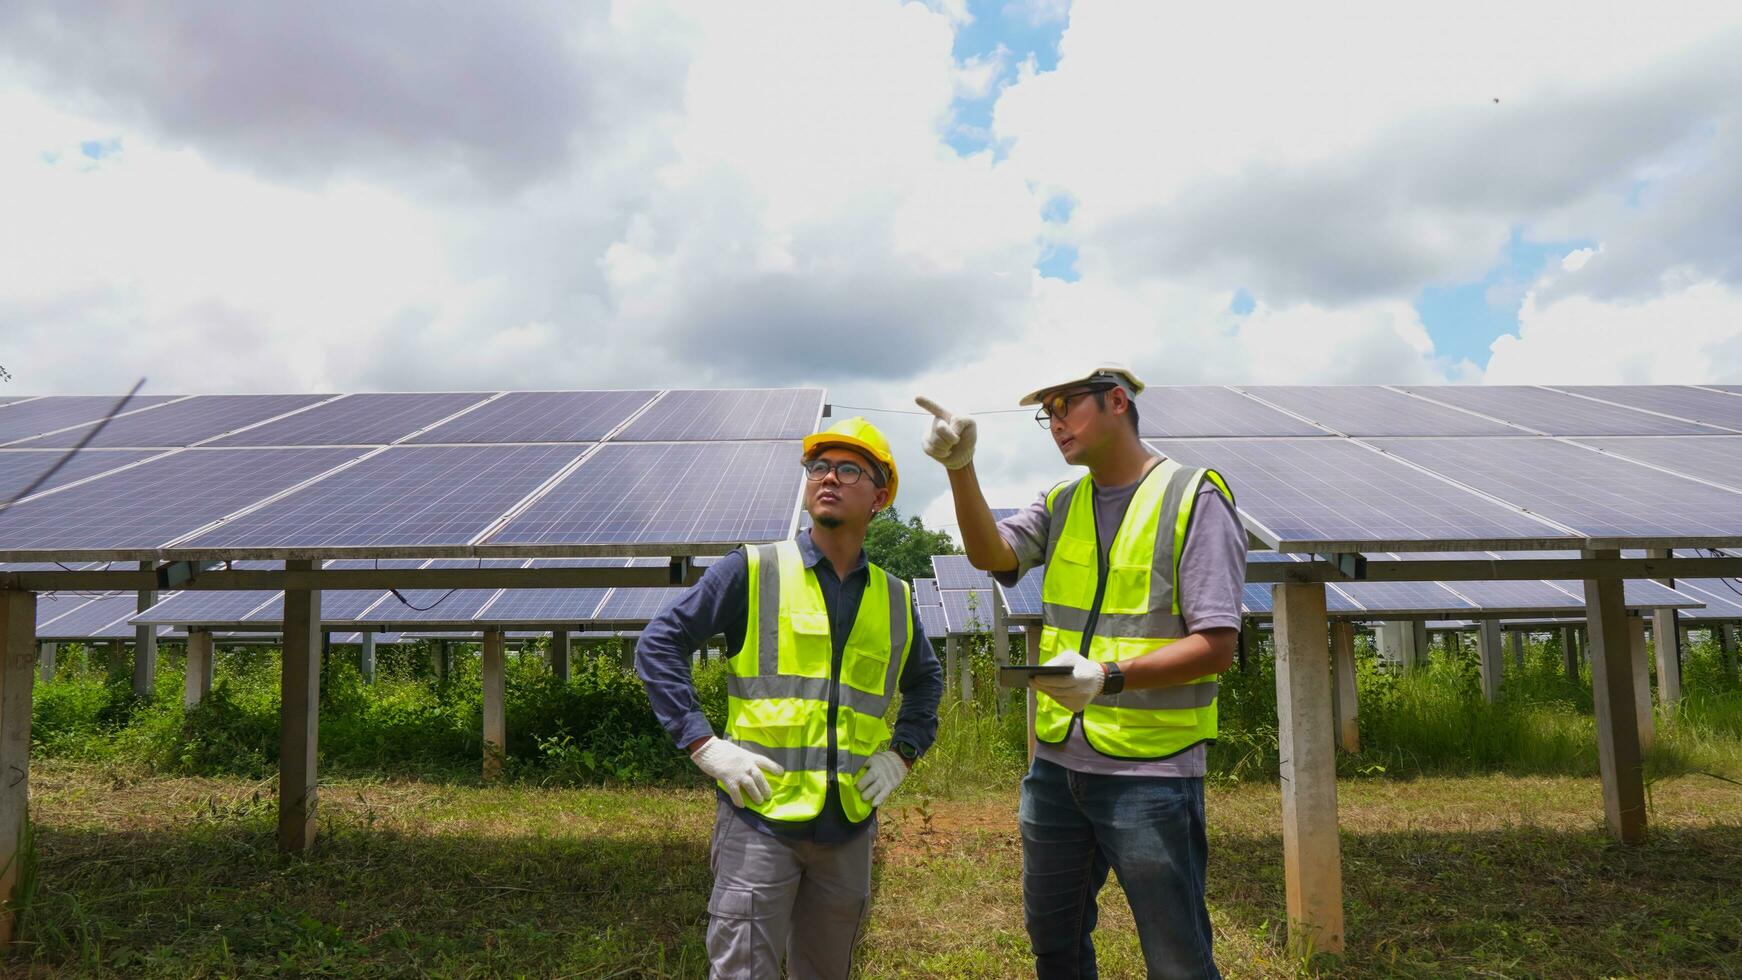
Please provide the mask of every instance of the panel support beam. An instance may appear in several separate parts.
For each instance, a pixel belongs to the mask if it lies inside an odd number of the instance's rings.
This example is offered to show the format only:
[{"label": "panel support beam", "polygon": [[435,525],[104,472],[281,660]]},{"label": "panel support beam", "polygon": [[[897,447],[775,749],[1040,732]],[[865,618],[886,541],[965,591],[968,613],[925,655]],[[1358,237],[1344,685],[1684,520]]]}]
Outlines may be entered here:
[{"label": "panel support beam", "polygon": [[499,629],[488,629],[483,634],[481,675],[482,679],[483,776],[486,781],[496,781],[502,776],[506,761],[504,632]]},{"label": "panel support beam", "polygon": [[552,632],[549,650],[550,668],[554,677],[566,684],[571,678],[571,632],[563,628]]},{"label": "panel support beam", "polygon": [[[1585,580],[1589,645],[1600,768],[1606,823],[1612,836],[1626,844],[1643,841],[1646,825],[1641,745],[1635,710],[1632,629],[1626,611],[1622,580],[1612,578]],[[1599,551],[1586,554],[1596,558],[1613,557],[1616,553]]]},{"label": "panel support beam", "polygon": [[213,662],[214,650],[213,635],[210,630],[191,626],[187,631],[186,650],[186,666],[184,686],[184,707],[190,708],[201,703],[210,692],[213,680]]},{"label": "panel support beam", "polygon": [[1504,664],[1501,624],[1496,620],[1484,620],[1479,623],[1478,640],[1479,672],[1484,700],[1492,704],[1499,701]]},{"label": "panel support beam", "polygon": [[[278,833],[279,849],[286,853],[304,851],[315,842],[318,801],[317,750],[320,669],[322,637],[320,591],[303,589],[286,591],[283,598],[283,653],[281,675],[281,728]],[[309,570],[317,563],[310,560],[286,561],[286,570]]]},{"label": "panel support beam", "polygon": [[1359,753],[1358,696],[1356,680],[1355,639],[1355,623],[1344,620],[1331,624],[1331,647],[1333,682],[1333,711],[1339,746],[1346,753]]},{"label": "panel support beam", "polygon": [[1344,923],[1335,773],[1335,745],[1325,592],[1323,584],[1285,584],[1274,587],[1274,629],[1285,874],[1290,947],[1294,949],[1339,954],[1344,951]]},{"label": "panel support beam", "polygon": [[[135,641],[132,686],[135,697],[149,698],[154,694],[157,653],[157,625],[140,625],[135,628]],[[152,607],[157,601],[157,592],[153,590],[140,590],[137,594],[137,611],[143,613]],[[155,562],[145,561],[139,564],[140,570],[155,573]]]},{"label": "panel support beam", "polygon": [[37,668],[36,627],[36,597],[33,593],[10,590],[0,591],[0,670],[0,774],[7,774],[0,782],[0,946],[9,946],[13,941],[15,924],[13,906],[24,856],[21,849],[28,820],[28,782],[33,702],[32,693]]}]

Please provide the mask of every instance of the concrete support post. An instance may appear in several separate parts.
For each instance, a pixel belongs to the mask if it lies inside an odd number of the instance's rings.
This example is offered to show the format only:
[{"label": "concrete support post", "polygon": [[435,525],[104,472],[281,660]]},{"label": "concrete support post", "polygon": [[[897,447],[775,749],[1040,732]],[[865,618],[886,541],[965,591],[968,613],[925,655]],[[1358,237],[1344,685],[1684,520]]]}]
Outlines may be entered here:
[{"label": "concrete support post", "polygon": [[1526,665],[1526,640],[1525,633],[1521,630],[1515,630],[1511,635],[1511,641],[1515,666],[1521,673]]},{"label": "concrete support post", "polygon": [[[1620,578],[1584,581],[1590,642],[1589,647],[1600,767],[1606,822],[1611,835],[1627,844],[1644,840],[1646,817],[1639,726],[1633,710],[1635,678],[1632,633]],[[1620,557],[1617,550],[1593,550],[1585,552],[1586,558],[1609,559]]]},{"label": "concrete support post", "polygon": [[184,706],[190,708],[200,703],[211,690],[213,675],[213,637],[210,630],[191,626],[187,631],[186,650],[186,668],[184,686]]},{"label": "concrete support post", "polygon": [[376,635],[372,632],[363,632],[360,637],[359,670],[361,676],[365,683],[374,684],[376,671]]},{"label": "concrete support post", "polygon": [[992,618],[992,649],[995,671],[992,689],[995,695],[994,703],[997,714],[1002,716],[1008,699],[997,685],[996,676],[996,668],[1009,664],[1010,658],[1009,625],[1001,593],[994,588],[991,592]]},{"label": "concrete support post", "polygon": [[1630,617],[1628,623],[1629,631],[1632,678],[1641,751],[1650,751],[1655,739],[1655,726],[1651,692],[1649,658],[1646,640],[1646,630],[1644,618]]},{"label": "concrete support post", "polygon": [[[307,849],[315,841],[318,800],[317,752],[321,636],[321,593],[315,590],[286,590],[283,601],[283,651],[281,673],[281,728],[278,839],[281,852],[298,852]],[[286,572],[313,571],[320,563],[309,560],[286,560]]]},{"label": "concrete support post", "polygon": [[482,650],[482,681],[483,775],[486,782],[501,778],[506,758],[504,633],[497,628],[484,631]]},{"label": "concrete support post", "polygon": [[[1031,688],[1025,690],[1028,757],[1031,763],[1035,755],[1036,749],[1035,725],[1037,709],[1037,694]],[[1025,631],[1026,654],[1025,664],[1038,664],[1040,660],[1040,628],[1031,621]]]},{"label": "concrete support post", "polygon": [[628,637],[618,637],[620,663],[624,669],[633,672],[635,659],[635,639]]},{"label": "concrete support post", "polygon": [[1479,671],[1483,697],[1489,704],[1499,700],[1504,663],[1500,622],[1496,620],[1484,620],[1479,623],[1478,640]]},{"label": "concrete support post", "polygon": [[1324,585],[1314,584],[1277,584],[1273,590],[1285,874],[1290,947],[1340,955],[1344,949],[1344,936],[1331,683]]},{"label": "concrete support post", "polygon": [[1400,621],[1380,622],[1373,627],[1374,647],[1379,660],[1386,663],[1401,665],[1406,663],[1404,648],[1406,643],[1414,641],[1408,630],[1408,624]]},{"label": "concrete support post", "polygon": [[571,633],[567,630],[555,630],[552,634],[549,648],[550,668],[557,680],[567,684],[571,676]]},{"label": "concrete support post", "polygon": [[1450,660],[1457,661],[1462,659],[1461,641],[1462,635],[1460,630],[1455,629],[1444,632],[1446,657]]},{"label": "concrete support post", "polygon": [[1429,655],[1429,634],[1425,620],[1415,620],[1410,623],[1411,642],[1406,648],[1405,671],[1413,671],[1427,662]]},{"label": "concrete support post", "polygon": [[435,673],[439,684],[446,685],[449,676],[451,661],[451,642],[447,640],[437,640],[434,654]]},{"label": "concrete support post", "polygon": [[1339,621],[1331,624],[1331,662],[1333,677],[1333,714],[1339,747],[1350,753],[1359,753],[1358,699],[1355,658],[1355,625],[1348,621]]},{"label": "concrete support post", "polygon": [[58,648],[57,644],[53,642],[43,642],[41,646],[39,660],[42,683],[52,682],[55,678],[57,667],[56,663]]},{"label": "concrete support post", "polygon": [[946,692],[953,688],[953,679],[958,677],[960,654],[960,644],[958,635],[951,634],[946,637],[945,646],[945,676]]},{"label": "concrete support post", "polygon": [[1722,657],[1723,669],[1726,676],[1733,679],[1737,673],[1737,626],[1730,624],[1724,624],[1717,628],[1718,638]]},{"label": "concrete support post", "polygon": [[10,590],[0,591],[0,723],[0,773],[8,774],[0,782],[0,946],[10,946],[15,926],[13,906],[22,863],[20,850],[28,818],[28,782],[33,702],[32,693],[37,668],[36,629],[36,597],[34,593]]},{"label": "concrete support post", "polygon": [[1576,682],[1579,678],[1579,657],[1575,627],[1565,625],[1562,630],[1563,664],[1565,674],[1568,680]]},{"label": "concrete support post", "polygon": [[[1681,697],[1681,653],[1685,644],[1676,609],[1659,609],[1652,612],[1652,631],[1657,667],[1658,701],[1667,709],[1674,709]],[[1672,549],[1650,549],[1648,556],[1655,559],[1669,559],[1675,557]],[[1674,588],[1674,579],[1658,579],[1659,584]]]},{"label": "concrete support post", "polygon": [[[154,692],[157,649],[157,626],[140,625],[135,628],[135,641],[132,690],[137,697],[150,698]],[[144,612],[156,603],[157,595],[155,591],[140,591],[137,596],[137,611]],[[141,571],[154,571],[155,563],[151,561],[143,561],[138,564]]]}]

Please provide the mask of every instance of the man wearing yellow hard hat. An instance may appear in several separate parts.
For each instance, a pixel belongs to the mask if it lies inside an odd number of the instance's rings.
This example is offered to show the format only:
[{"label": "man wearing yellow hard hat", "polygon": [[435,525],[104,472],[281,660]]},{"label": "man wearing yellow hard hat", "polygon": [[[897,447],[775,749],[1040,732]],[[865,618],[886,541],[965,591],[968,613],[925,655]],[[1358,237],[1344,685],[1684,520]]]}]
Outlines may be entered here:
[{"label": "man wearing yellow hard hat", "polygon": [[[867,561],[863,548],[868,523],[895,499],[900,477],[886,437],[863,418],[854,417],[804,439],[802,450],[805,505],[814,525],[787,542],[745,546],[710,566],[699,582],[647,627],[638,643],[636,665],[658,720],[702,771],[716,780],[718,803],[710,854],[715,881],[708,907],[707,945],[715,978],[760,978],[787,975],[794,978],[845,978],[869,900],[877,811],[935,739],[943,672],[919,624],[909,584]],[[724,736],[716,735],[700,707],[690,674],[690,654],[719,633],[728,644],[728,714]],[[898,691],[902,704],[892,727],[886,717]]]},{"label": "man wearing yellow hard hat", "polygon": [[1204,895],[1207,859],[1203,787],[1205,744],[1217,738],[1217,675],[1231,664],[1237,644],[1246,542],[1227,483],[1216,471],[1183,465],[1152,452],[1139,438],[1137,397],[1145,385],[1124,365],[1101,364],[1080,375],[1044,386],[1024,397],[1066,463],[1087,468],[1087,475],[1055,486],[1026,509],[995,523],[971,465],[977,435],[974,420],[918,399],[934,416],[924,450],[947,467],[964,548],[972,563],[1008,585],[1044,562],[1040,663],[1068,670],[1034,678],[1036,754],[1022,785],[1020,823],[1023,842],[1025,919],[1040,979],[1095,977],[1096,898],[1110,871],[1116,872],[1132,911],[1150,978],[1218,977]]}]

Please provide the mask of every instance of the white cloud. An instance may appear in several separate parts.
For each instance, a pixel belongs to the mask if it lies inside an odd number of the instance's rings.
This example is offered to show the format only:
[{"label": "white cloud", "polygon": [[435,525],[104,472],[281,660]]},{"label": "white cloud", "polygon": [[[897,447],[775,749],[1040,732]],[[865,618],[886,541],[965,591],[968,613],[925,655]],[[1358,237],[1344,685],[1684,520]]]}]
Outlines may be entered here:
[{"label": "white cloud", "polygon": [[1525,298],[1519,334],[1498,338],[1484,380],[1498,384],[1679,384],[1709,382],[1742,383],[1742,289],[1710,280],[1673,284],[1678,277],[1671,273],[1663,293],[1642,301],[1605,301],[1575,294],[1543,304],[1534,292]]}]

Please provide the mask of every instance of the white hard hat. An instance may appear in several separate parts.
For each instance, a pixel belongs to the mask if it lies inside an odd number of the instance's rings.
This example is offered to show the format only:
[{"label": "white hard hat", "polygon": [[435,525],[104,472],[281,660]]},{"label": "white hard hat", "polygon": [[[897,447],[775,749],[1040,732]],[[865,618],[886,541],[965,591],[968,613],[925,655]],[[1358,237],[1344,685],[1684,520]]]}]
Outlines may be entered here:
[{"label": "white hard hat", "polygon": [[1146,388],[1144,384],[1128,366],[1114,362],[1103,362],[1096,365],[1084,375],[1044,386],[1033,391],[1023,397],[1019,403],[1022,406],[1037,405],[1041,403],[1044,395],[1055,390],[1068,387],[1093,384],[1115,384],[1123,388],[1133,397]]}]

